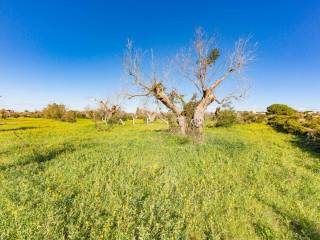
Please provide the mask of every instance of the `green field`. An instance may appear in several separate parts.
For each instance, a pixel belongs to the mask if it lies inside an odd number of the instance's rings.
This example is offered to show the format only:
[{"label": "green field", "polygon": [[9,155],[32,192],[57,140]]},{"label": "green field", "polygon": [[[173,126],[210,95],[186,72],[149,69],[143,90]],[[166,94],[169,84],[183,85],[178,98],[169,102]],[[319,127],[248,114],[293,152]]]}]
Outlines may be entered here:
[{"label": "green field", "polygon": [[76,123],[65,123],[53,120],[20,118],[20,119],[3,120],[0,126],[0,239],[320,239],[320,156],[300,147],[294,136],[275,132],[269,126],[262,124],[239,125],[229,128],[214,128],[206,130],[206,140],[201,144],[196,144],[189,138],[172,135],[166,131],[166,126],[159,123],[147,125],[143,124],[117,126],[109,131],[96,131],[91,120],[80,120]]}]

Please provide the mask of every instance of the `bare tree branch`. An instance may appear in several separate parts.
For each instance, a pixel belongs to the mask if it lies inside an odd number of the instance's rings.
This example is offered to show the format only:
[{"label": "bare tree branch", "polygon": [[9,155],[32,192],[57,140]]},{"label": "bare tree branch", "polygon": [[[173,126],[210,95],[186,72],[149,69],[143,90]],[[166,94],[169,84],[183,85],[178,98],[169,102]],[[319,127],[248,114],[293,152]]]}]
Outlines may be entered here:
[{"label": "bare tree branch", "polygon": [[[189,49],[177,53],[174,66],[178,66],[179,71],[183,77],[192,83],[200,94],[200,99],[196,99],[193,111],[192,123],[197,129],[202,130],[204,123],[204,113],[208,106],[214,102],[222,105],[229,103],[233,100],[240,100],[244,95],[241,89],[228,95],[221,100],[218,100],[215,94],[217,87],[232,76],[239,78],[243,68],[254,59],[254,50],[249,43],[250,38],[240,38],[235,44],[233,52],[224,59],[220,60],[220,50],[216,46],[216,38],[207,36],[201,28],[196,31],[194,43],[192,45],[194,52]],[[174,113],[181,127],[181,131],[186,132],[182,128],[186,126],[186,121],[184,108],[187,104],[182,94],[178,94],[176,89],[168,90],[168,85],[164,83],[163,78],[158,73],[154,61],[153,49],[151,52],[151,74],[146,75],[142,73],[142,52],[138,50],[134,50],[131,41],[128,41],[125,57],[125,69],[127,73],[133,80],[133,84],[139,89],[136,93],[128,95],[130,99],[136,97],[153,97],[156,101],[160,102]],[[221,70],[216,66],[225,66]],[[214,80],[213,76],[222,76]]]}]

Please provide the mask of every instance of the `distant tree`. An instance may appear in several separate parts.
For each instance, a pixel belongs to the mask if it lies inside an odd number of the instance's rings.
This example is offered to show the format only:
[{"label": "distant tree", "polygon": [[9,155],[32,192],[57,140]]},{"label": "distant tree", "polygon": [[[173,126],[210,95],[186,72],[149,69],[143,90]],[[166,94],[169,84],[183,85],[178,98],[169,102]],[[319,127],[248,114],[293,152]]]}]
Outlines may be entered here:
[{"label": "distant tree", "polygon": [[138,108],[137,111],[137,115],[141,115],[145,116],[146,123],[148,124],[154,122],[156,120],[158,113],[156,112],[150,111],[144,108]]},{"label": "distant tree", "polygon": [[98,118],[106,124],[110,123],[114,124],[116,120],[111,118],[117,118],[117,122],[124,124],[124,122],[121,117],[121,113],[122,113],[121,109],[119,105],[111,104],[110,104],[108,100],[99,100],[95,99],[95,100],[98,104],[98,108],[96,112],[95,119],[96,120]]},{"label": "distant tree", "polygon": [[[209,105],[215,102],[220,105],[224,105],[234,100],[238,100],[244,96],[244,90],[229,95],[220,100],[218,100],[215,92],[222,83],[232,76],[237,78],[245,66],[253,60],[253,49],[250,48],[248,39],[239,39],[235,44],[233,52],[227,57],[222,71],[217,71],[215,66],[222,52],[216,46],[214,37],[209,37],[200,29],[198,29],[193,44],[194,51],[185,51],[177,55],[176,61],[174,65],[179,67],[180,71],[184,77],[193,83],[197,91],[188,102],[184,96],[178,92],[176,88],[170,89],[164,80],[166,76],[161,76],[156,70],[153,60],[153,55],[151,50],[151,70],[147,73],[143,72],[143,65],[142,56],[144,55],[142,51],[134,49],[131,41],[128,41],[124,63],[126,73],[130,76],[135,87],[132,94],[128,94],[129,98],[140,97],[151,97],[165,106],[174,114],[181,134],[186,134],[190,128],[200,135],[202,135],[204,124],[204,114]],[[213,77],[215,73],[222,75],[215,79]]]},{"label": "distant tree", "polygon": [[237,117],[237,113],[232,109],[223,109],[225,110],[221,110],[216,114],[215,118],[216,122],[216,126],[219,127],[229,127],[236,123]]},{"label": "distant tree", "polygon": [[66,112],[66,108],[65,105],[61,104],[51,103],[53,104],[48,104],[42,111],[43,116],[50,119],[62,120],[62,119]]},{"label": "distant tree", "polygon": [[8,117],[8,113],[7,110],[3,109],[0,109],[0,118],[5,119]]},{"label": "distant tree", "polygon": [[63,116],[61,120],[67,122],[72,122],[72,123],[77,121],[77,112],[75,111],[66,111]]},{"label": "distant tree", "polygon": [[284,115],[289,115],[287,116],[294,115],[296,112],[297,114],[297,111],[287,105],[283,104],[273,104],[268,107],[267,108],[267,114]]}]

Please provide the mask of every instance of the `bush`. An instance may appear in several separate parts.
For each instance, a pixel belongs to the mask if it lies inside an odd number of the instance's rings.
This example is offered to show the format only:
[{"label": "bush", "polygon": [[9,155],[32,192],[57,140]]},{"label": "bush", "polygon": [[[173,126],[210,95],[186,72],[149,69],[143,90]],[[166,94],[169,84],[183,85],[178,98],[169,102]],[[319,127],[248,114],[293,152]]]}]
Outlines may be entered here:
[{"label": "bush", "polygon": [[127,112],[122,112],[121,115],[121,119],[124,121],[132,120],[132,114],[126,113]]},{"label": "bush", "polygon": [[306,133],[307,133],[307,129],[298,121],[295,119],[289,119],[286,121],[285,130],[289,133],[291,133],[297,135],[302,135]]},{"label": "bush", "polygon": [[42,112],[36,111],[32,112],[29,112],[28,117],[35,118],[41,118],[43,116]]},{"label": "bush", "polygon": [[266,121],[267,118],[265,114],[261,113],[256,113],[249,111],[243,111],[245,112],[240,112],[238,115],[237,121],[240,123],[261,123],[265,121]]},{"label": "bush", "polygon": [[95,110],[88,109],[83,113],[85,113],[85,117],[89,119],[94,119],[97,114],[97,111]]},{"label": "bush", "polygon": [[53,103],[54,104],[48,104],[47,107],[42,110],[42,116],[43,116],[50,119],[59,120],[69,122],[76,122],[77,116],[77,112],[75,111],[67,111],[65,106],[66,105]]},{"label": "bush", "polygon": [[[188,122],[189,124],[192,120],[194,115],[195,109],[197,105],[197,101],[195,97],[196,96],[192,97],[190,101],[184,104],[182,113],[180,114],[183,116],[185,116],[187,124]],[[192,126],[187,126],[190,127]]]},{"label": "bush", "polygon": [[54,103],[52,104],[48,104],[46,108],[44,108],[42,112],[44,116],[45,117],[51,119],[62,120],[63,116],[65,115],[66,111],[65,105],[61,104],[58,104]]},{"label": "bush", "polygon": [[297,112],[294,109],[284,104],[272,104],[271,106],[267,107],[267,112],[268,114],[277,115],[284,115],[291,116],[295,114]]},{"label": "bush", "polygon": [[237,119],[237,115],[235,111],[231,109],[226,109],[218,112],[215,118],[216,122],[215,126],[220,127],[229,127],[235,123]]},{"label": "bush", "polygon": [[279,104],[275,104],[268,107],[268,113],[273,115],[268,120],[268,124],[277,130],[280,131],[293,134],[299,136],[302,141],[301,142],[304,146],[309,147],[314,150],[320,152],[320,118],[318,115],[310,113],[311,112],[300,113],[285,105]]},{"label": "bush", "polygon": [[76,122],[77,120],[77,113],[74,111],[66,111],[61,120],[67,122]]},{"label": "bush", "polygon": [[176,116],[171,112],[170,112],[166,114],[166,118],[168,122],[169,127],[169,131],[173,133],[175,133],[179,132],[179,125],[178,125]]},{"label": "bush", "polygon": [[320,131],[320,117],[318,116],[311,116],[311,117],[307,115],[305,118],[306,120],[305,126],[309,128],[314,129]]},{"label": "bush", "polygon": [[320,130],[318,131],[316,131],[308,132],[307,137],[305,142],[307,145],[308,146],[315,150],[315,151],[320,152]]},{"label": "bush", "polygon": [[121,112],[117,112],[113,114],[108,121],[108,124],[116,124],[120,123],[120,119],[123,120],[122,118],[122,114]]},{"label": "bush", "polygon": [[5,109],[1,109],[0,112],[0,118],[5,119],[8,117],[8,113],[7,112]]},{"label": "bush", "polygon": [[303,125],[303,124],[299,122],[297,118],[293,117],[283,116],[285,115],[281,115],[279,116],[274,116],[274,117],[269,119],[268,124],[275,128],[277,130],[282,132],[291,133],[297,135],[302,135],[306,133],[308,131],[307,130]]}]

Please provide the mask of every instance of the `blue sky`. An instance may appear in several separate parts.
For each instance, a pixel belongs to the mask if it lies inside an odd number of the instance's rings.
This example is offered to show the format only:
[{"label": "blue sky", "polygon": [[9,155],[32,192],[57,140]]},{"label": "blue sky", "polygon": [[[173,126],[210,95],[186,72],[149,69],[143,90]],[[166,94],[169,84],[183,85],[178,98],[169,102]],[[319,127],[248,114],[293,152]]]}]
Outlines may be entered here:
[{"label": "blue sky", "polygon": [[[254,41],[258,42],[257,58],[246,74],[251,80],[252,85],[248,96],[245,101],[236,104],[236,108],[243,109],[263,110],[272,103],[286,103],[298,109],[320,109],[320,2],[316,0],[248,1],[199,1],[101,1],[97,0],[77,1],[0,0],[0,96],[0,107],[11,108],[17,110],[40,109],[49,102],[65,103],[69,108],[80,109],[91,104],[90,97],[104,98],[113,95],[121,89],[123,73],[122,66],[123,53],[127,38],[133,39],[137,46],[145,49],[153,48],[158,59],[164,59],[174,55],[180,48],[188,45],[197,27],[201,26],[207,31],[217,33],[220,41],[224,47],[231,46],[238,37],[251,34]],[[135,106],[131,102],[129,110]]]}]

